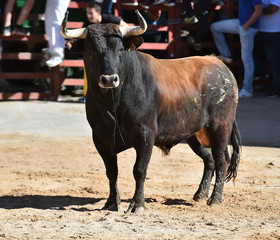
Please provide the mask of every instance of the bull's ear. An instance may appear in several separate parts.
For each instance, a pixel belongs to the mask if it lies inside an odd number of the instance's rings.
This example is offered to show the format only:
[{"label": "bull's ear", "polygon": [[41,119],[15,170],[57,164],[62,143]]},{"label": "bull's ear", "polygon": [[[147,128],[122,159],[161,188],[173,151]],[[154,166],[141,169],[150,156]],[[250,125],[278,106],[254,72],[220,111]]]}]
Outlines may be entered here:
[{"label": "bull's ear", "polygon": [[75,40],[71,39],[73,40],[67,40],[65,44],[66,48],[72,52],[76,54],[80,54],[84,52],[84,40],[82,39],[78,39],[80,40],[74,39]]},{"label": "bull's ear", "polygon": [[133,51],[137,49],[144,41],[142,37],[137,36],[134,36],[130,37],[124,38],[124,45],[125,49],[129,51]]}]

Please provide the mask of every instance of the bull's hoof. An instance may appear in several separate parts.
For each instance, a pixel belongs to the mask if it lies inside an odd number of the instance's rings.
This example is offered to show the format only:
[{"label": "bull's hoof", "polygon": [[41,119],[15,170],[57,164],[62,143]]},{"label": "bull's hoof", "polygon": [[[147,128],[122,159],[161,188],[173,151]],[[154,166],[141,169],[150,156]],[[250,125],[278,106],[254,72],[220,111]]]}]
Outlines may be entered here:
[{"label": "bull's hoof", "polygon": [[194,194],[193,199],[194,201],[199,202],[205,201],[208,196],[208,194],[203,191],[199,190]]},{"label": "bull's hoof", "polygon": [[214,207],[219,207],[220,206],[222,201],[220,200],[215,199],[217,198],[209,198],[207,202],[207,205]]},{"label": "bull's hoof", "polygon": [[137,203],[134,202],[130,203],[130,204],[126,212],[125,212],[126,214],[135,213],[140,213],[145,211],[145,207],[143,206],[136,206],[136,204]]},{"label": "bull's hoof", "polygon": [[198,193],[194,194],[193,199],[194,201],[198,202],[202,202],[206,200],[207,195],[205,194],[196,194]]},{"label": "bull's hoof", "polygon": [[116,203],[112,204],[108,204],[106,203],[104,207],[103,206],[102,210],[115,211],[119,211],[119,204]]}]

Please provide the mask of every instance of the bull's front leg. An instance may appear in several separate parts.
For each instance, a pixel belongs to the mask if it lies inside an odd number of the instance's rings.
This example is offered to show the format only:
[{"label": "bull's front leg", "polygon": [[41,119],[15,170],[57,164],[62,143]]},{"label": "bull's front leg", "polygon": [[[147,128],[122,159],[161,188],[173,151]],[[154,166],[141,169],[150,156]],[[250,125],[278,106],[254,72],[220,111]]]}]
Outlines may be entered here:
[{"label": "bull's front leg", "polygon": [[107,177],[109,180],[110,193],[106,203],[102,209],[105,210],[118,211],[121,200],[120,202],[120,197],[118,188],[117,183],[118,172],[117,159],[117,155],[112,154],[106,149],[96,140],[94,141],[96,148],[100,154],[104,162],[106,169],[106,173]]},{"label": "bull's front leg", "polygon": [[118,188],[117,183],[118,171],[117,160],[117,156],[115,155],[113,155],[109,158],[103,159],[106,167],[106,173],[108,180],[109,178],[109,183],[110,191],[109,196],[105,205],[102,209],[105,210],[118,211],[121,200],[120,202],[120,197]]},{"label": "bull's front leg", "polygon": [[134,178],[136,183],[135,192],[132,200],[126,213],[130,213],[132,212],[137,213],[145,211],[144,188],[144,184],[146,177],[147,170],[148,164],[150,160],[154,143],[154,140],[153,135],[149,129],[142,129],[140,136],[136,137],[137,141],[135,145],[136,155],[136,160],[133,171]]}]

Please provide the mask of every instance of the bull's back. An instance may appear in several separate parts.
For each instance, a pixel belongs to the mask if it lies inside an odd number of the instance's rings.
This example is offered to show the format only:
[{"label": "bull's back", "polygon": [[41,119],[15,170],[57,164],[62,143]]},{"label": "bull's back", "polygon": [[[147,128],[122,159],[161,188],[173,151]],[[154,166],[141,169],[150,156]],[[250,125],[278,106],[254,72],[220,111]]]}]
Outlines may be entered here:
[{"label": "bull's back", "polygon": [[226,89],[228,93],[233,92],[237,101],[237,87],[235,79],[230,70],[215,56],[206,56],[200,57],[190,57],[178,59],[166,60],[154,59],[151,61],[154,74],[160,94],[161,102],[172,108],[177,108],[177,104],[186,98],[193,98],[194,102],[196,98],[203,97],[205,93],[210,94],[217,95],[217,90]]}]

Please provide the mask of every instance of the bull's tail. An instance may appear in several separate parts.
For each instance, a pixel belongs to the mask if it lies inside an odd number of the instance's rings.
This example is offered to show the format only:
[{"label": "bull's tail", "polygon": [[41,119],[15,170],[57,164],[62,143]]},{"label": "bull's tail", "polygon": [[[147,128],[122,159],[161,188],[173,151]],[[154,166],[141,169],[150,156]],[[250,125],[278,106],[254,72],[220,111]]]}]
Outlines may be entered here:
[{"label": "bull's tail", "polygon": [[239,164],[240,160],[241,148],[241,139],[240,134],[236,121],[234,121],[230,138],[230,142],[232,146],[232,154],[226,177],[226,178],[227,183],[229,181],[233,178],[233,182],[234,181],[237,175],[237,171]]}]

